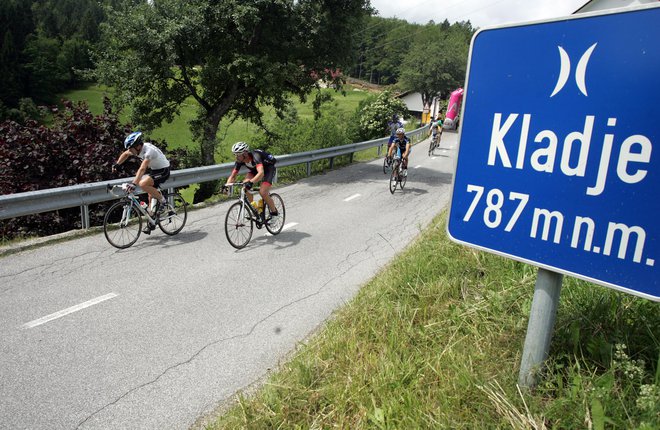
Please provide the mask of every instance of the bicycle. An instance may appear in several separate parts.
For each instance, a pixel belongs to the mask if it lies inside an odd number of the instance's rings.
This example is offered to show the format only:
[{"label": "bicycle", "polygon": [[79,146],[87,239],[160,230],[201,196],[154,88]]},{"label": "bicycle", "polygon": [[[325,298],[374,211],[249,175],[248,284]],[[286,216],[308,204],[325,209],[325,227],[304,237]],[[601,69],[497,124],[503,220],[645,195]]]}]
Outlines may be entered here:
[{"label": "bicycle", "polygon": [[403,169],[403,161],[401,157],[400,151],[398,150],[392,164],[392,172],[390,176],[389,187],[391,193],[394,194],[398,183],[401,190],[403,190],[406,184],[407,180],[407,169]]},{"label": "bicycle", "polygon": [[[386,175],[391,168],[392,164],[390,160],[389,159],[387,151],[386,153],[383,162],[383,171]],[[389,146],[388,149],[389,151]]]},{"label": "bicycle", "polygon": [[431,156],[434,150],[438,148],[440,143],[440,135],[441,134],[437,133],[432,137],[429,148],[428,155]]},{"label": "bicycle", "polygon": [[[279,234],[283,227],[285,220],[285,206],[281,197],[275,193],[270,194],[278,213],[277,219],[275,223],[271,223],[270,208],[265,203],[261,213],[251,205],[247,197],[247,193],[242,182],[237,182],[223,188],[228,191],[228,195],[232,195],[235,187],[240,187],[241,189],[238,201],[231,205],[225,217],[225,231],[228,242],[236,249],[242,249],[248,244],[252,236],[253,231],[255,224],[258,230],[265,226],[267,231],[273,235]],[[257,192],[259,188],[252,188],[253,195]]]},{"label": "bicycle", "polygon": [[137,241],[142,231],[142,217],[144,216],[151,225],[157,224],[162,232],[171,236],[179,233],[183,228],[187,219],[187,204],[178,192],[161,192],[167,201],[167,206],[161,211],[156,207],[155,215],[150,215],[146,208],[142,206],[138,198],[133,191],[129,191],[127,184],[108,186],[108,191],[117,196],[123,195],[121,199],[113,204],[106,212],[103,223],[104,234],[109,243],[116,248],[123,249],[130,247]]}]

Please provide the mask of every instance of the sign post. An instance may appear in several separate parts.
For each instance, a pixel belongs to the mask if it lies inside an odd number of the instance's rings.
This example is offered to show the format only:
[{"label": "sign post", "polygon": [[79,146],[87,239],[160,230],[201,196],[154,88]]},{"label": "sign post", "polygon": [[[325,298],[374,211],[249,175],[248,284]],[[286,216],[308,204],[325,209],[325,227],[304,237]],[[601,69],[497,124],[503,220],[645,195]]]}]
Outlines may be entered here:
[{"label": "sign post", "polygon": [[660,68],[660,7],[656,5],[619,10],[604,14],[584,14],[550,21],[536,22],[482,30],[475,34],[471,46],[447,232],[454,241],[540,267],[519,380],[524,385],[534,384],[529,372],[546,357],[561,286],[561,273],[660,302],[660,232],[660,89],[657,73]]}]

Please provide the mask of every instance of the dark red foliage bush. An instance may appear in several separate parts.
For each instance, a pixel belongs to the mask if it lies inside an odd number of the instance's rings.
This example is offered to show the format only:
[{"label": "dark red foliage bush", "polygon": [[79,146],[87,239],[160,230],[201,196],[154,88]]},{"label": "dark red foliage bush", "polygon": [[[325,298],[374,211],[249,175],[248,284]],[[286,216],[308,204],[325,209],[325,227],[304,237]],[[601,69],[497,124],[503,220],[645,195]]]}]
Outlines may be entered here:
[{"label": "dark red foliage bush", "polygon": [[[112,112],[111,101],[104,99],[104,113],[96,116],[91,113],[85,103],[73,103],[65,100],[63,109],[53,108],[53,121],[51,126],[45,126],[29,120],[24,126],[12,121],[0,122],[0,195],[18,193],[108,180],[133,175],[139,165],[137,158],[125,163],[126,167],[119,175],[112,174],[111,167],[123,149],[122,143],[126,135],[132,131],[130,126],[119,122],[118,115]],[[80,208],[71,208],[64,210],[0,221],[0,238],[10,238],[27,235],[47,235],[79,228],[81,224]],[[107,204],[101,204],[89,209],[92,225],[99,225]],[[164,151],[164,143],[156,143]]]}]

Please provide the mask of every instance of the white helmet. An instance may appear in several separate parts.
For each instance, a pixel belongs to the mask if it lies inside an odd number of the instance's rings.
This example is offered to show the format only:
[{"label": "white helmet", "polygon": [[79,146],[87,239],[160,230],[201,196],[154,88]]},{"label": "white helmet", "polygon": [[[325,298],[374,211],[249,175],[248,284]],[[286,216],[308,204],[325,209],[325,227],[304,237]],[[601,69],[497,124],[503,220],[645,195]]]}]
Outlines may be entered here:
[{"label": "white helmet", "polygon": [[396,130],[396,134],[405,134],[405,129],[403,128],[399,128]]},{"label": "white helmet", "polygon": [[250,150],[249,146],[246,142],[240,141],[242,142],[238,142],[233,145],[231,151],[235,154],[239,154],[244,152],[248,152]]}]

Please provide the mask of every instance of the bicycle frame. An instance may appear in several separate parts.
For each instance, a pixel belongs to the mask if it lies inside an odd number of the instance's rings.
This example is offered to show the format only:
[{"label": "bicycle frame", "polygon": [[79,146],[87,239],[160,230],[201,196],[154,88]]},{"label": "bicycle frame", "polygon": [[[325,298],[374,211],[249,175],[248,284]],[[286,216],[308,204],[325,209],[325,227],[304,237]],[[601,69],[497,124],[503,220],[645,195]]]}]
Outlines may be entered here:
[{"label": "bicycle frame", "polygon": [[[124,212],[122,216],[121,224],[125,226],[130,218],[131,212],[133,208],[136,208],[141,214],[145,216],[150,223],[156,224],[157,220],[150,215],[147,210],[143,208],[140,204],[139,200],[136,195],[132,192],[125,192],[122,188],[122,192],[125,193],[123,200],[131,201],[131,205],[124,208]],[[112,189],[112,193],[116,195],[115,191],[117,188],[121,189],[121,187],[113,186]]]},{"label": "bicycle frame", "polygon": [[[259,213],[250,203],[245,189],[242,185],[244,184],[238,182],[226,187],[229,189],[229,193],[233,195],[234,187],[240,186],[241,188],[238,200],[242,203],[241,210],[239,213],[239,217],[242,217],[244,212],[242,211],[247,210],[250,214],[250,218],[254,221],[259,225],[262,224],[263,221],[261,217],[266,212]],[[259,191],[259,188],[255,188],[251,190],[255,192]]]}]

